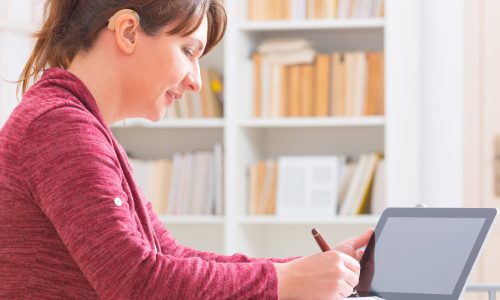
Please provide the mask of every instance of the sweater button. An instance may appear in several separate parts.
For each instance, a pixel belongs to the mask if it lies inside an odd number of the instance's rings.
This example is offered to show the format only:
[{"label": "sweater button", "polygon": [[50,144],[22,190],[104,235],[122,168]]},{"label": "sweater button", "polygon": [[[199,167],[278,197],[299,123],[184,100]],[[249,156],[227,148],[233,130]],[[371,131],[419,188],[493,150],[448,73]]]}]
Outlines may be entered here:
[{"label": "sweater button", "polygon": [[120,207],[122,204],[122,200],[118,197],[114,199],[114,202],[116,206]]}]

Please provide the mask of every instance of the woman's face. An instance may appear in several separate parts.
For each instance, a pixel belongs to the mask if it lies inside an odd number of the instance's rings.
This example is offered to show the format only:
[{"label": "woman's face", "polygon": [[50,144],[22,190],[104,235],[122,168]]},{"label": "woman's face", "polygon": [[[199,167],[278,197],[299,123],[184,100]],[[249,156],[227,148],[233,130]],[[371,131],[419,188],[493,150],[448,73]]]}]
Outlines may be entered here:
[{"label": "woman's face", "polygon": [[162,118],[167,107],[171,105],[175,99],[181,98],[186,91],[199,91],[202,83],[200,78],[199,59],[203,53],[206,44],[208,27],[206,15],[197,30],[188,36],[182,36],[178,34],[172,35],[166,34],[174,25],[165,26],[159,35],[151,37],[141,32],[133,57],[134,71],[127,73],[133,75],[126,82],[130,84],[126,89],[125,101],[126,113],[129,117],[141,117],[156,121]]}]

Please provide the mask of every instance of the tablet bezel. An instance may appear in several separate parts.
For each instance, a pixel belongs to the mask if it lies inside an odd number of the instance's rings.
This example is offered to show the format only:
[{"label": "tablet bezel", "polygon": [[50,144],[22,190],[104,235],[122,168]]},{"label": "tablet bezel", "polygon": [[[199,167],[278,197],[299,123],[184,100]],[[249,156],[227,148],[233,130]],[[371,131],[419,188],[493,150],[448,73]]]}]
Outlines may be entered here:
[{"label": "tablet bezel", "polygon": [[359,296],[377,296],[386,300],[397,299],[404,299],[411,300],[415,299],[436,300],[456,300],[462,294],[467,279],[477,258],[480,253],[497,213],[497,209],[493,208],[387,208],[381,216],[373,235],[368,244],[360,263],[362,273],[374,248],[374,244],[378,239],[388,219],[392,217],[429,218],[481,218],[485,220],[458,280],[453,290],[453,293],[449,295],[435,294],[421,294],[405,293],[362,291],[358,291]]}]

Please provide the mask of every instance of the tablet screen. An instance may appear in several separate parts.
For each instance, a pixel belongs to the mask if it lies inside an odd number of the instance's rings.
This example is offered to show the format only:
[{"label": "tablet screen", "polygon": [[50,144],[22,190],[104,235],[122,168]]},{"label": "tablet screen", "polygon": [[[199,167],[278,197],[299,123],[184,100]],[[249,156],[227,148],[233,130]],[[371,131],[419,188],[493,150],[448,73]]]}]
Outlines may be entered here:
[{"label": "tablet screen", "polygon": [[428,294],[441,295],[451,295],[455,288],[473,248],[481,232],[485,218],[445,218],[433,217],[429,218],[415,217],[388,217],[374,242],[367,250],[368,257],[364,257],[365,263],[360,279],[357,291],[367,291],[391,293]]}]

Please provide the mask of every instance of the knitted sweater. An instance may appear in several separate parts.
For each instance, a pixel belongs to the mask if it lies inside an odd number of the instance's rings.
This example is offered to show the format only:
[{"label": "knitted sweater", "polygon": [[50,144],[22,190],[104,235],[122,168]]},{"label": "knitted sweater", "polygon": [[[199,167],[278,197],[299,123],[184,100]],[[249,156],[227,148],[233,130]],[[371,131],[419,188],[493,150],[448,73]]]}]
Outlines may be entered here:
[{"label": "knitted sweater", "polygon": [[0,132],[0,299],[21,298],[146,299],[274,299],[278,297],[276,272],[272,263],[286,261],[290,259],[257,259],[238,254],[227,256],[198,251],[178,244],[161,223],[132,178],[131,170],[125,151],[113,136],[90,92],[76,76],[62,69],[53,68],[46,71],[40,80],[25,95]]}]

